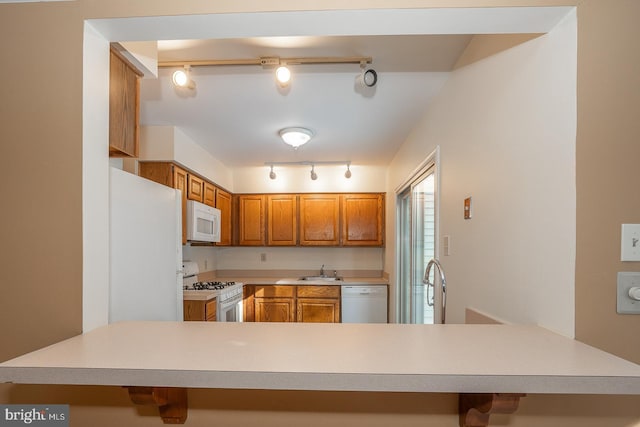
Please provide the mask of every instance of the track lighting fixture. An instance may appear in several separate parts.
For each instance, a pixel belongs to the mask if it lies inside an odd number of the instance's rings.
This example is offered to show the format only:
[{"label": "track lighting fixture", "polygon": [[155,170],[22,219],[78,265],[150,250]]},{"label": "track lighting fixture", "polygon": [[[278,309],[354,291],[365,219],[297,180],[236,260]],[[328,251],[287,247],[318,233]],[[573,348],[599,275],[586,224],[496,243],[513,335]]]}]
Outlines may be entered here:
[{"label": "track lighting fixture", "polygon": [[181,87],[193,89],[196,84],[189,78],[190,67],[229,66],[261,66],[266,69],[271,69],[276,68],[276,81],[281,87],[285,87],[289,85],[291,78],[291,72],[286,64],[302,65],[307,64],[313,65],[318,64],[359,64],[362,70],[358,78],[363,87],[374,87],[377,81],[377,74],[375,70],[366,68],[367,64],[372,64],[372,58],[363,56],[339,57],[292,57],[282,58],[274,56],[249,59],[204,59],[180,61],[158,61],[158,67],[184,67],[184,70],[179,70],[173,73],[173,82],[177,87]]},{"label": "track lighting fixture", "polygon": [[347,163],[347,169],[344,175],[347,179],[351,178],[352,174],[350,170],[350,163]]},{"label": "track lighting fixture", "polygon": [[313,132],[309,129],[301,127],[291,127],[289,128],[284,128],[279,131],[279,135],[285,143],[293,147],[296,149],[300,146],[308,142],[313,136]]},{"label": "track lighting fixture", "polygon": [[185,65],[184,69],[178,70],[173,73],[172,78],[173,83],[176,87],[192,89],[195,88],[195,82],[191,79],[190,72],[191,70],[189,65]]},{"label": "track lighting fixture", "polygon": [[269,179],[276,179],[276,174],[274,171],[274,165],[285,166],[311,166],[310,175],[311,180],[317,180],[318,176],[315,170],[315,166],[319,164],[322,165],[346,165],[347,169],[344,175],[347,179],[351,178],[352,174],[350,168],[351,160],[346,160],[342,161],[320,161],[316,162],[306,161],[280,162],[265,162],[265,166],[269,166],[270,168]]}]

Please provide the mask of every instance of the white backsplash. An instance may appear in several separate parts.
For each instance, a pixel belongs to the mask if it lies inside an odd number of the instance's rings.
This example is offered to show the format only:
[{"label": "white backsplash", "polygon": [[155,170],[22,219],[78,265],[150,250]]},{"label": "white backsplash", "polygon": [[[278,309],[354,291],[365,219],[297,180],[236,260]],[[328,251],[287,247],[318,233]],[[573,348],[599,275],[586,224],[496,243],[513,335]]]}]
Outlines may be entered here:
[{"label": "white backsplash", "polygon": [[192,247],[186,244],[183,248],[183,259],[197,262],[199,267],[200,271],[221,270],[319,270],[324,263],[326,272],[336,270],[377,270],[382,271],[384,266],[384,248],[330,248],[308,247]]}]

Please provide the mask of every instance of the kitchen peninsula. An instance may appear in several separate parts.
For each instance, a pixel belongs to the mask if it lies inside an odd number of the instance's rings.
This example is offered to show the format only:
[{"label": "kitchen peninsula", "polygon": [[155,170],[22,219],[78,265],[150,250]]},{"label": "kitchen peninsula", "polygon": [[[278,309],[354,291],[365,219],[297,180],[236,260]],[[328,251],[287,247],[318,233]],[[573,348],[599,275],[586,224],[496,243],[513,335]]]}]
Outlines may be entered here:
[{"label": "kitchen peninsula", "polygon": [[[124,322],[105,326],[0,364],[0,382],[27,384],[120,385],[128,387],[133,403],[155,402],[166,422],[183,423],[187,415],[186,388],[207,388],[294,390],[422,392],[427,393],[450,392],[461,393],[461,426],[479,425],[467,423],[467,415],[488,411],[486,405],[474,403],[489,396],[489,414],[491,410],[491,399],[512,402],[510,412],[517,408],[518,399],[526,393],[597,394],[640,394],[640,366],[539,327],[522,325],[439,325],[264,323],[156,322]],[[223,344],[226,352],[216,351]]]}]

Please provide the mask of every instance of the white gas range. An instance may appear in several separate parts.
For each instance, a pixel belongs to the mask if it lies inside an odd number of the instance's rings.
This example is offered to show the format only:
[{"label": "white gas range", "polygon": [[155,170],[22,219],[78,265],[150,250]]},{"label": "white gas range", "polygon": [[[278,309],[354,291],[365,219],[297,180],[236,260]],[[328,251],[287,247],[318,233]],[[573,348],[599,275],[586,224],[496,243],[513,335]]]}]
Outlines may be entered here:
[{"label": "white gas range", "polygon": [[198,277],[199,271],[197,263],[186,260],[183,264],[184,277],[183,275],[183,295],[185,298],[209,300],[215,297],[217,303],[216,320],[222,322],[242,322],[243,283],[230,281],[199,281]]}]

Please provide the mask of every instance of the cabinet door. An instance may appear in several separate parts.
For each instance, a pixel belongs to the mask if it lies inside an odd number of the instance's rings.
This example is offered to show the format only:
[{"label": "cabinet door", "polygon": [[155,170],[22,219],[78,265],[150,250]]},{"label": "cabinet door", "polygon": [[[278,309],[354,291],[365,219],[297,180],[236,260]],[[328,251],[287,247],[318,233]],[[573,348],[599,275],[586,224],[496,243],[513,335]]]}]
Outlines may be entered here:
[{"label": "cabinet door", "polygon": [[138,157],[139,131],[140,87],[139,80],[141,73],[116,51],[112,49],[110,56],[109,118],[109,155],[113,157]]},{"label": "cabinet door", "polygon": [[215,297],[214,299],[207,301],[205,308],[206,317],[206,321],[217,321],[217,301]]},{"label": "cabinet door", "polygon": [[347,194],[342,196],[342,245],[347,246],[381,246],[383,243],[383,220],[384,222],[383,213],[384,197],[380,194]]},{"label": "cabinet door", "polygon": [[215,207],[215,194],[216,188],[210,183],[206,181],[204,181],[203,186],[203,203],[209,206],[214,207]]},{"label": "cabinet door", "polygon": [[217,321],[217,302],[216,297],[208,301],[196,300],[183,300],[183,321]]},{"label": "cabinet door", "polygon": [[339,244],[339,204],[340,196],[328,194],[306,194],[300,196],[300,244],[304,246],[330,246]]},{"label": "cabinet door", "polygon": [[255,311],[255,322],[295,322],[294,299],[285,297],[281,298],[272,298],[254,297]]},{"label": "cabinet door", "polygon": [[258,195],[242,195],[238,196],[239,232],[239,245],[250,246],[265,246],[265,202],[264,196]]},{"label": "cabinet door", "polygon": [[188,174],[188,186],[187,199],[197,201],[203,203],[204,199],[204,181],[200,178],[192,174]]},{"label": "cabinet door", "polygon": [[268,245],[279,246],[295,246],[297,243],[297,197],[294,195],[269,195],[267,198],[268,214],[267,219],[268,227],[267,231],[268,241]]},{"label": "cabinet door", "polygon": [[335,298],[297,298],[297,305],[296,322],[340,323],[340,300]]},{"label": "cabinet door", "polygon": [[227,246],[231,245],[232,233],[232,209],[231,194],[216,187],[216,194],[215,207],[220,210],[221,214],[220,216],[221,230],[220,241],[215,244],[218,246]]}]

